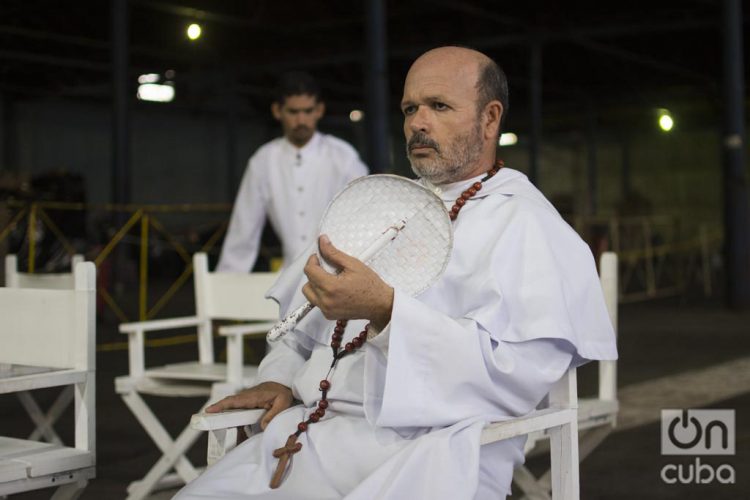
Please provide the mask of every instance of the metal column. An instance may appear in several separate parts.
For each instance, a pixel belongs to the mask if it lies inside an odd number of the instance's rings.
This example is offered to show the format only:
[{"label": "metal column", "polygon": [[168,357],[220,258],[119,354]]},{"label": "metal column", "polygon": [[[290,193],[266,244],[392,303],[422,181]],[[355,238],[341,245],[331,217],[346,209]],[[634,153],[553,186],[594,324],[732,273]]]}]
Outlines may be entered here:
[{"label": "metal column", "polygon": [[597,118],[594,103],[588,101],[586,107],[586,147],[587,153],[586,158],[587,198],[587,208],[586,206],[587,215],[596,215],[598,210],[598,176],[597,153],[597,137],[596,132]]},{"label": "metal column", "polygon": [[130,201],[130,141],[128,97],[128,47],[129,43],[128,30],[129,21],[127,0],[112,0],[111,24],[112,34],[112,78],[113,100],[112,141],[112,202],[117,203],[126,203]]},{"label": "metal column", "polygon": [[389,170],[390,157],[388,114],[387,46],[385,0],[368,0],[366,10],[366,43],[367,49],[365,65],[366,83],[365,87],[366,95],[366,113],[368,162],[371,174]]},{"label": "metal column", "polygon": [[534,38],[530,45],[531,50],[530,57],[530,115],[531,119],[530,126],[529,157],[529,174],[528,176],[532,183],[539,185],[539,154],[541,143],[542,115],[542,44],[539,38]]},{"label": "metal column", "polygon": [[748,203],[748,181],[745,169],[744,79],[741,0],[724,0],[722,12],[723,54],[723,74],[724,78],[723,95],[724,114],[723,155],[723,182],[725,245],[727,288],[727,302],[730,307],[746,309],[750,307],[750,211]]},{"label": "metal column", "polygon": [[6,106],[6,100],[4,94],[0,91],[0,170],[9,170],[9,165],[7,149],[7,140],[9,123],[7,119]]}]

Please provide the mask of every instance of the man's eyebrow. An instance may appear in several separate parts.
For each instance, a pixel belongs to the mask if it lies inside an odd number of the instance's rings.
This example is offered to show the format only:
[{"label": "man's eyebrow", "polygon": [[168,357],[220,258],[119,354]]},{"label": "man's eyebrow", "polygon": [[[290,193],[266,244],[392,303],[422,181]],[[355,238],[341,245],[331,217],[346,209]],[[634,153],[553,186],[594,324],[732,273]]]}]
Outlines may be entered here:
[{"label": "man's eyebrow", "polygon": [[299,108],[289,107],[288,110],[293,113],[298,112],[312,112],[315,108],[315,106],[311,106],[309,107]]},{"label": "man's eyebrow", "polygon": [[[445,96],[437,95],[432,95],[423,97],[418,100],[429,104],[437,102],[443,102],[447,104],[448,100]],[[405,99],[407,100],[402,100],[401,105],[403,107],[407,105],[414,105],[415,101],[411,99]]]}]

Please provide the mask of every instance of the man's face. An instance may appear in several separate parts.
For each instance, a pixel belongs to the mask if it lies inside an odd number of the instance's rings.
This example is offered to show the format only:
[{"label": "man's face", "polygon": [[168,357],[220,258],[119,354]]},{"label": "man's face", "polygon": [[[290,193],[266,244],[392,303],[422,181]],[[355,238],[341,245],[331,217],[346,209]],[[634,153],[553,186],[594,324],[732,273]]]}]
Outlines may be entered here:
[{"label": "man's face", "polygon": [[312,137],[316,129],[318,122],[324,114],[324,104],[311,95],[304,94],[300,95],[295,95],[286,97],[283,104],[273,103],[272,108],[273,115],[281,124],[285,137],[294,145],[300,147],[305,145]]},{"label": "man's face", "polygon": [[479,165],[483,144],[482,130],[477,109],[477,94],[476,85],[479,66],[458,58],[427,55],[417,60],[407,75],[401,107],[404,117],[404,129],[407,146],[407,156],[415,173],[435,184],[444,184],[464,180],[480,174],[489,165]]}]

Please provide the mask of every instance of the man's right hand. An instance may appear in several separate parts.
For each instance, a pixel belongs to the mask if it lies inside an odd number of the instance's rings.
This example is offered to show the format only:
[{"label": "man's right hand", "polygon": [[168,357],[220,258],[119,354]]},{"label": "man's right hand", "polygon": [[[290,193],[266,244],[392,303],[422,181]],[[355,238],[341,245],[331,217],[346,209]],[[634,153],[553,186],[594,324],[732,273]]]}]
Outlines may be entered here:
[{"label": "man's right hand", "polygon": [[232,396],[227,397],[214,404],[207,407],[205,411],[208,413],[215,413],[232,409],[246,409],[263,408],[267,410],[260,422],[261,429],[265,430],[269,422],[279,413],[285,410],[291,406],[293,401],[293,396],[290,388],[275,382],[265,382],[258,385],[242,391]]}]

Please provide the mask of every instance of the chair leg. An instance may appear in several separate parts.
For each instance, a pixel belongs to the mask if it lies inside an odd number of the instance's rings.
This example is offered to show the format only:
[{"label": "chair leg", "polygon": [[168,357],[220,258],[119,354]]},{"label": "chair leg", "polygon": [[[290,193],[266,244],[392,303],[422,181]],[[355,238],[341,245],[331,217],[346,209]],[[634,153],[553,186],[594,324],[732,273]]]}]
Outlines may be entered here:
[{"label": "chair leg", "polygon": [[175,469],[181,479],[186,483],[196,478],[200,474],[184,455],[203,433],[187,426],[174,441],[142,399],[138,393],[130,392],[122,395],[124,401],[162,452],[162,456],[141,481],[134,481],[128,489],[129,494],[128,499],[133,500],[146,498],[153,489],[157,487],[161,479],[173,468]]},{"label": "chair leg", "polygon": [[75,482],[66,484],[57,488],[53,495],[51,496],[51,500],[77,500],[83,492],[88,483],[87,479]]},{"label": "chair leg", "polygon": [[54,430],[53,426],[63,412],[72,401],[74,393],[72,385],[63,389],[46,414],[41,409],[28,391],[17,392],[17,396],[32,420],[35,423],[36,427],[29,437],[28,440],[39,440],[43,436],[48,442],[53,444],[62,445],[62,441]]},{"label": "chair leg", "polygon": [[550,500],[551,498],[548,488],[541,486],[536,478],[527,467],[521,465],[514,469],[513,481],[524,494],[521,500]]},{"label": "chair leg", "polygon": [[551,473],[552,483],[552,500],[579,500],[579,470],[578,447],[577,419],[566,424],[550,430]]},{"label": "chair leg", "polygon": [[610,425],[606,425],[593,428],[583,431],[579,437],[579,461],[583,461],[593,450],[597,448],[608,435],[613,432],[613,427]]}]

